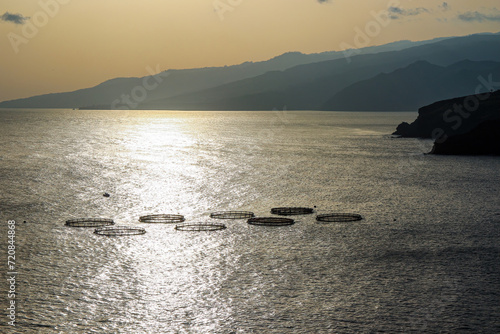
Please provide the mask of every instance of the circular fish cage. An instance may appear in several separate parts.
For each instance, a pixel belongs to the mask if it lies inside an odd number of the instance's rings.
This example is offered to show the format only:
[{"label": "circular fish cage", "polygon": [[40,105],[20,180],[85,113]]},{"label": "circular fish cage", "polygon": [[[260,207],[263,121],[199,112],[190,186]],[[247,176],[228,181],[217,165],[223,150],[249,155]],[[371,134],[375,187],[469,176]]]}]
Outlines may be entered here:
[{"label": "circular fish cage", "polygon": [[245,219],[254,217],[254,213],[253,212],[245,211],[221,211],[217,212],[214,212],[210,214],[211,219],[212,218],[219,219]]},{"label": "circular fish cage", "polygon": [[311,208],[303,207],[279,207],[275,208],[271,208],[271,212],[273,214],[285,216],[294,215],[300,215],[311,214],[315,211]]},{"label": "circular fish cage", "polygon": [[296,222],[294,220],[289,218],[271,217],[256,217],[248,219],[247,223],[252,225],[267,226],[281,226],[292,225]]},{"label": "circular fish cage", "polygon": [[352,213],[329,213],[325,214],[320,214],[316,216],[316,220],[319,222],[350,222],[362,220],[363,218],[361,215]]},{"label": "circular fish cage", "polygon": [[226,225],[219,223],[182,223],[184,224],[179,224],[175,226],[175,229],[181,231],[214,231],[226,229]]},{"label": "circular fish cage", "polygon": [[111,227],[104,227],[95,229],[94,232],[95,234],[107,236],[124,236],[137,235],[141,235],[146,233],[146,230],[142,228],[137,227],[123,226],[115,226]]},{"label": "circular fish cage", "polygon": [[66,221],[65,224],[66,226],[75,227],[101,227],[105,226],[114,225],[115,224],[113,220],[114,219],[100,218],[80,218],[78,219],[71,219]]},{"label": "circular fish cage", "polygon": [[147,223],[179,223],[185,221],[185,219],[183,215],[173,214],[151,214],[153,215],[149,215],[141,216],[139,219],[140,222]]}]

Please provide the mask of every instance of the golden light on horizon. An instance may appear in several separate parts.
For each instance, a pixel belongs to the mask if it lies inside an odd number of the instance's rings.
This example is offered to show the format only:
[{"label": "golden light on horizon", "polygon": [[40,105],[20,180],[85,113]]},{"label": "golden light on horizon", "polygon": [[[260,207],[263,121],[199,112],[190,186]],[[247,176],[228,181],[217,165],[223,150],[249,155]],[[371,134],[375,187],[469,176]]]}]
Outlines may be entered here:
[{"label": "golden light on horizon", "polygon": [[[386,10],[389,5],[398,3],[409,15],[393,20],[379,32],[370,38],[366,46],[383,44],[403,39],[422,40],[437,37],[500,31],[500,24],[490,1],[448,1],[446,10],[438,2],[427,0],[416,3],[408,1],[372,1],[368,4],[337,1],[297,0],[255,1],[199,0],[169,2],[150,0],[139,3],[129,0],[89,1],[43,0],[39,2],[15,2],[3,5],[3,12],[23,15],[27,20],[24,25],[0,20],[0,47],[2,58],[0,69],[0,100],[4,100],[54,92],[69,91],[93,86],[111,78],[147,75],[145,67],[159,65],[163,70],[172,69],[232,65],[250,61],[263,61],[290,51],[314,53],[341,49],[342,42],[353,46],[357,30],[364,30],[367,24],[374,19],[373,13]],[[456,18],[461,14],[490,8],[492,19],[463,21]],[[419,16],[410,13],[420,8],[424,8]]]}]

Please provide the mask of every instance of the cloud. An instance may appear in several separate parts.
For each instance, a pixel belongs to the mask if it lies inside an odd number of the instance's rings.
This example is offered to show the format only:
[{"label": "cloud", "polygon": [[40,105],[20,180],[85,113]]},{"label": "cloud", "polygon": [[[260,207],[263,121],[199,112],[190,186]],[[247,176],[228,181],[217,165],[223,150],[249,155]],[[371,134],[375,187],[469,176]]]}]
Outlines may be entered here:
[{"label": "cloud", "polygon": [[392,19],[398,19],[402,17],[409,16],[415,16],[419,15],[423,13],[429,13],[429,10],[425,8],[421,7],[410,9],[406,9],[399,7],[389,7],[388,12],[389,10],[389,17]]},{"label": "cloud", "polygon": [[24,24],[26,20],[30,19],[28,18],[30,17],[24,17],[23,15],[19,14],[12,14],[8,12],[5,12],[4,14],[0,16],[0,19],[1,21],[10,22],[17,24]]},{"label": "cloud", "polygon": [[491,21],[500,22],[500,12],[497,8],[493,8],[489,10],[488,9],[488,13],[484,12],[474,11],[469,11],[458,15],[458,18],[463,21],[468,22],[472,22],[477,21],[475,22]]},{"label": "cloud", "polygon": [[451,9],[448,3],[447,2],[443,2],[440,6],[439,4],[439,8],[443,11],[447,11]]}]

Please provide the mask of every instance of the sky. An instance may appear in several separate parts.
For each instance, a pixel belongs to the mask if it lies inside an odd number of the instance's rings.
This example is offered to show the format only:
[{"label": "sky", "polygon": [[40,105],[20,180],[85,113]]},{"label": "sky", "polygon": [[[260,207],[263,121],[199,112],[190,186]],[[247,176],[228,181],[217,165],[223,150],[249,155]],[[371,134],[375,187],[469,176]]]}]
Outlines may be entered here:
[{"label": "sky", "polygon": [[232,65],[248,61],[263,61],[289,51],[313,53],[384,44],[400,40],[425,40],[438,37],[457,36],[486,32],[500,32],[500,3],[496,0],[449,0],[445,2],[429,0],[140,0],[0,0],[0,101],[91,87],[115,77],[139,77],[150,75],[150,71]]}]

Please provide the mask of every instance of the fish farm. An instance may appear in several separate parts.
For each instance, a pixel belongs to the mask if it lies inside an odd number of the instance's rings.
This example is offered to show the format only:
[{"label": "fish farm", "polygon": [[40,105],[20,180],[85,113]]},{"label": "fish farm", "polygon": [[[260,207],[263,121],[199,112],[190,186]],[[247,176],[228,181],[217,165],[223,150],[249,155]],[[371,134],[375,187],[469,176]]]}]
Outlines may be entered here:
[{"label": "fish farm", "polygon": [[75,219],[67,220],[65,224],[66,226],[75,227],[101,227],[105,226],[114,225],[115,224],[113,220],[114,219],[100,218],[78,218],[80,219]]},{"label": "fish farm", "polygon": [[281,226],[292,225],[296,222],[293,219],[276,217],[256,217],[248,219],[247,223],[252,225],[267,226]]},{"label": "fish farm", "polygon": [[311,214],[315,211],[311,208],[303,207],[279,207],[275,208],[271,208],[271,212],[273,214],[285,216],[294,215],[298,215]]},{"label": "fish farm", "polygon": [[124,236],[137,235],[141,235],[146,233],[146,230],[142,228],[137,227],[123,226],[114,226],[110,227],[104,227],[95,229],[94,232],[95,234],[107,236]]},{"label": "fish farm", "polygon": [[226,229],[226,225],[218,223],[182,223],[184,224],[179,224],[175,226],[175,229],[181,231],[214,231]]},{"label": "fish farm", "polygon": [[183,215],[175,214],[153,214],[151,215],[147,215],[139,217],[139,221],[145,223],[178,223],[186,221]]},{"label": "fish farm", "polygon": [[[65,225],[72,227],[91,227],[95,228],[94,233],[98,235],[113,236],[125,236],[146,234],[146,230],[144,228],[132,226],[115,226],[114,219],[102,218],[80,218],[66,220]],[[184,216],[180,214],[151,214],[140,216],[137,220],[142,223],[161,224],[169,224],[176,223],[174,229],[180,231],[216,231],[223,230],[228,227],[224,224],[211,221],[205,222],[187,222]],[[248,224],[260,226],[288,226],[296,223],[295,219],[274,216],[268,217],[256,217],[253,211],[216,211],[209,214],[209,217],[213,219],[231,219],[235,220],[242,219],[246,219]],[[317,223],[352,222],[364,219],[360,214],[352,213],[333,213],[316,214],[315,219]],[[299,215],[306,215],[314,213],[316,209],[305,207],[276,207],[271,209],[272,214],[284,216]]]},{"label": "fish farm", "polygon": [[362,220],[363,218],[361,215],[352,213],[329,213],[325,214],[321,214],[317,215],[316,220],[319,222],[350,222]]},{"label": "fish farm", "polygon": [[219,219],[244,219],[251,218],[255,216],[253,212],[247,211],[221,211],[217,212],[214,212],[210,214],[211,219],[212,218]]}]

